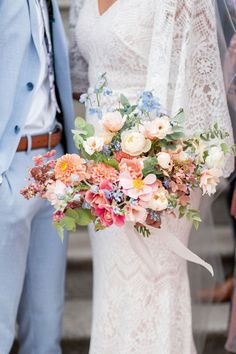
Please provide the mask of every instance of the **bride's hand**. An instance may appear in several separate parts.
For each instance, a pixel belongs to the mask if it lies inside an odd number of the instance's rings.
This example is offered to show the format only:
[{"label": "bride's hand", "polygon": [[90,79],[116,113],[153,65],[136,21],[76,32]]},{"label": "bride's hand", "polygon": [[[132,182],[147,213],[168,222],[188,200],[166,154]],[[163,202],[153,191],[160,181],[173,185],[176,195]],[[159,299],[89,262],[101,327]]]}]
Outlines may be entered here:
[{"label": "bride's hand", "polygon": [[233,195],[233,196],[231,204],[231,214],[236,220],[236,183],[235,185]]}]

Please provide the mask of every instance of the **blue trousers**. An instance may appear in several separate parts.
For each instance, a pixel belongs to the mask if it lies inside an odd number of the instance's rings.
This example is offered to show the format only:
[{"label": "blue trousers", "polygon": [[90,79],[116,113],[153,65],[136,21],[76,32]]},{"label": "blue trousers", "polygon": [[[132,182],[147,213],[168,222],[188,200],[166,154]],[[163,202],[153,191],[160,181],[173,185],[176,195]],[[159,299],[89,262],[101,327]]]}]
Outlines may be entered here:
[{"label": "blue trousers", "polygon": [[[52,225],[52,217],[53,209],[47,202],[37,198],[27,201],[20,194],[20,189],[27,184],[27,171],[32,165],[32,157],[47,152],[43,149],[29,152],[16,153],[14,160],[6,174],[0,187],[0,354],[6,354],[10,352],[15,335],[15,325],[18,320],[19,327],[18,335],[20,346],[20,354],[61,354],[60,343],[63,311],[64,305],[64,288],[66,257],[68,238],[62,243]],[[62,154],[62,148],[58,147],[58,154]]]}]

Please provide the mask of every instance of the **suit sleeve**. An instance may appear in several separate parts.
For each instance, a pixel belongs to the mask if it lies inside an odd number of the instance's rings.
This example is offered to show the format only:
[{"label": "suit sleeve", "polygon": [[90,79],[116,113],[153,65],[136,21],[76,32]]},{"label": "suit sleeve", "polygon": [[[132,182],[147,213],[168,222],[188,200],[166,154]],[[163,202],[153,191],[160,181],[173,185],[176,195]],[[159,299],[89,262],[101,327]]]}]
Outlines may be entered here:
[{"label": "suit sleeve", "polygon": [[70,31],[70,62],[71,74],[72,86],[73,92],[80,93],[86,92],[89,86],[88,79],[88,65],[86,61],[81,54],[79,48],[78,43],[79,39],[79,35],[76,31],[77,24],[78,22],[79,12],[82,5],[82,0],[71,0],[70,13],[70,21],[69,25]]}]

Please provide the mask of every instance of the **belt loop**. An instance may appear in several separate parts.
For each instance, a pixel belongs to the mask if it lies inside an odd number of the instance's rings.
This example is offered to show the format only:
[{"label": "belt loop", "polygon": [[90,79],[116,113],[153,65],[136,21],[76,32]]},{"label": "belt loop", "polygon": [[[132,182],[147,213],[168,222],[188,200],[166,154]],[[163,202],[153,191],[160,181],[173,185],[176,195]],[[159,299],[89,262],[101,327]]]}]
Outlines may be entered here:
[{"label": "belt loop", "polygon": [[29,154],[31,152],[32,148],[32,138],[30,134],[28,134],[26,135],[27,141],[27,149],[26,153]]},{"label": "belt loop", "polygon": [[50,151],[52,147],[51,144],[52,146],[52,136],[53,132],[51,130],[48,134],[48,150]]}]

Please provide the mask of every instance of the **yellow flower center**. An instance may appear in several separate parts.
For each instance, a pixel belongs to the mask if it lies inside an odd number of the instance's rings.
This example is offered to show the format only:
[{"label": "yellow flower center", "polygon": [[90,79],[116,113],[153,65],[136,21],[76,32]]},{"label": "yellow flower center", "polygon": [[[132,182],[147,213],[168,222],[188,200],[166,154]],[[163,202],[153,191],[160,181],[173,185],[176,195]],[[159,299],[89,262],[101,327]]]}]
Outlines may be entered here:
[{"label": "yellow flower center", "polygon": [[134,188],[138,189],[142,189],[144,185],[144,184],[143,180],[139,179],[135,179],[133,182],[133,184]]},{"label": "yellow flower center", "polygon": [[61,170],[64,171],[67,169],[68,165],[69,164],[65,161],[66,162],[62,162],[61,165]]}]

